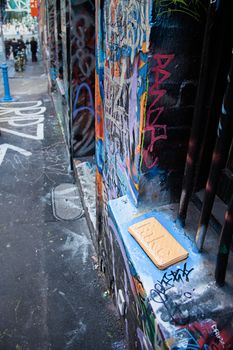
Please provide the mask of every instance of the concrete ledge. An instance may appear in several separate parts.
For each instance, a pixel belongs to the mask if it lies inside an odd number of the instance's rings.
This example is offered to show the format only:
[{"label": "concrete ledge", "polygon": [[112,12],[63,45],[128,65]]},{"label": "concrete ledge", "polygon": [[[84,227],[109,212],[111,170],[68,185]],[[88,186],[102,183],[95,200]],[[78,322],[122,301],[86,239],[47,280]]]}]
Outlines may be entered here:
[{"label": "concrete ledge", "polygon": [[[233,276],[229,273],[232,269],[232,256],[228,270],[226,287],[220,288],[215,283],[214,277],[215,257],[217,249],[217,237],[215,232],[209,232],[205,253],[199,254],[196,250],[193,238],[197,213],[194,207],[186,230],[179,229],[174,222],[174,216],[177,211],[171,206],[162,207],[157,211],[141,211],[133,206],[126,195],[125,196],[111,201],[108,206],[110,231],[118,243],[124,262],[124,268],[127,273],[133,300],[127,300],[128,296],[116,287],[121,278],[115,278],[115,287],[116,301],[120,312],[127,319],[132,306],[136,302],[137,317],[133,320],[137,324],[136,329],[137,337],[142,349],[188,349],[212,349],[216,350],[225,349],[233,349]],[[157,268],[134,239],[128,232],[128,226],[153,216],[189,251],[189,257],[184,261],[174,265],[162,271]],[[124,271],[116,271],[119,267],[114,262],[116,258],[113,253],[113,276],[120,276]],[[122,313],[124,301],[126,311]],[[114,240],[110,238],[110,242]]]},{"label": "concrete ledge", "polygon": [[57,86],[59,90],[61,95],[64,96],[65,96],[65,92],[63,80],[62,80],[58,78],[56,78],[56,80]]},{"label": "concrete ledge", "polygon": [[92,241],[95,247],[96,251],[98,251],[97,241],[96,226],[96,207],[95,174],[96,169],[94,157],[84,157],[86,158],[74,159],[73,162],[73,166],[75,178],[81,195],[82,204],[85,211],[85,214],[90,232],[92,239]]}]

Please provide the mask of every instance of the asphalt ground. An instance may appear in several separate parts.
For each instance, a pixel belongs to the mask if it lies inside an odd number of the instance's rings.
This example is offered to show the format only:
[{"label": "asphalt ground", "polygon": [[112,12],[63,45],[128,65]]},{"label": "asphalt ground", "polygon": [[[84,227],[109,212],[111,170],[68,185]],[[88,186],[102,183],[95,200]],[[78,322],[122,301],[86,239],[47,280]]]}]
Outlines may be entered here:
[{"label": "asphalt ground", "polygon": [[[98,263],[85,216],[71,220],[67,218],[59,219],[53,215],[52,194],[54,189],[61,184],[75,184],[75,180],[70,170],[68,154],[51,98],[47,92],[48,85],[42,62],[34,64],[28,62],[25,72],[9,79],[11,93],[16,102],[0,103],[0,126],[1,130],[0,143],[0,283],[0,350],[96,350],[125,349],[124,336],[119,318],[106,289],[103,278],[98,269]],[[3,96],[3,88],[0,82],[0,97]]]}]

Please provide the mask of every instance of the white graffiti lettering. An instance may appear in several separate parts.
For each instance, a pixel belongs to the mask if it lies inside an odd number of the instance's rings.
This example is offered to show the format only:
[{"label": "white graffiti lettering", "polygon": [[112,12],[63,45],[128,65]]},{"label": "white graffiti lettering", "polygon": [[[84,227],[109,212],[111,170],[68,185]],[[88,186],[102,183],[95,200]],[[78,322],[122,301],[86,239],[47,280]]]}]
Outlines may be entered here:
[{"label": "white graffiti lettering", "polygon": [[21,154],[24,156],[28,156],[27,157],[32,155],[32,153],[26,150],[16,146],[9,144],[1,144],[0,147],[0,165],[1,165],[3,161],[5,156],[8,149],[12,150]]},{"label": "white graffiti lettering", "polygon": [[105,10],[106,12],[104,17],[108,19],[106,29],[107,43],[113,43],[115,48],[128,48],[130,51],[131,64],[132,63],[136,54],[138,49],[142,47],[144,42],[148,48],[149,42],[150,29],[149,20],[149,6],[147,0],[141,1],[130,0],[127,4],[126,2],[116,5],[116,1],[112,0],[110,6],[106,6]]},{"label": "white graffiti lettering", "polygon": [[216,325],[212,325],[212,327],[211,327],[213,331],[215,336],[220,342],[224,347],[225,343],[221,335],[219,330]]},{"label": "white graffiti lettering", "polygon": [[[1,103],[0,106],[0,130],[5,133],[11,134],[22,138],[34,140],[44,140],[44,112],[46,111],[46,107],[42,106],[42,101],[29,101],[25,102]],[[5,143],[5,144],[0,145],[0,165],[1,165],[8,149],[12,150],[21,154],[27,157],[32,155],[32,153],[20,147]],[[7,127],[6,124],[12,128]]]},{"label": "white graffiti lettering", "polygon": [[10,104],[0,104],[0,123],[8,123],[8,125],[17,128],[30,127],[34,125],[37,125],[35,134],[32,134],[24,131],[20,131],[13,129],[0,126],[0,130],[5,132],[11,134],[24,138],[35,140],[44,140],[44,112],[46,111],[46,107],[42,106],[42,101],[30,101],[28,102],[18,102]]}]

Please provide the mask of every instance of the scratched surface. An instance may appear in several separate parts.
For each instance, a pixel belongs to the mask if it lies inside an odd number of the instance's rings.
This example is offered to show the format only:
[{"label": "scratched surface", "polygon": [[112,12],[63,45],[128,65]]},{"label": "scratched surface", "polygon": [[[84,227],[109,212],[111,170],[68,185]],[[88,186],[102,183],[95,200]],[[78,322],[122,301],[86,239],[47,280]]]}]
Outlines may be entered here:
[{"label": "scratched surface", "polygon": [[[205,247],[206,249],[204,254],[197,253],[193,239],[195,232],[195,219],[199,212],[193,207],[188,221],[186,230],[179,229],[174,222],[174,206],[161,207],[159,211],[140,211],[133,206],[126,196],[109,202],[110,249],[109,253],[112,257],[113,264],[111,272],[113,276],[121,275],[121,279],[117,279],[115,284],[117,287],[115,293],[117,294],[120,288],[125,291],[124,296],[126,303],[125,319],[130,319],[130,313],[134,307],[127,297],[127,287],[131,292],[136,303],[136,309],[140,316],[134,333],[138,343],[145,349],[142,344],[147,344],[146,349],[174,349],[178,350],[199,349],[229,350],[233,348],[233,282],[232,273],[233,259],[231,255],[226,279],[227,283],[223,289],[215,285],[214,270],[218,236],[210,227]],[[185,260],[170,267],[163,271],[159,271],[128,231],[129,226],[150,217],[155,217],[174,237],[189,253],[189,257]],[[117,257],[117,262],[121,261],[121,265],[115,263],[117,252],[122,258]],[[122,271],[126,271],[127,277],[123,279],[124,275]],[[132,328],[128,336],[132,336]],[[122,213],[127,212],[127,216]]]},{"label": "scratched surface", "polygon": [[[96,271],[97,261],[90,238],[87,224],[84,218],[70,222],[57,221],[52,214],[51,199],[51,189],[62,183],[75,183],[69,171],[69,159],[59,124],[52,107],[51,99],[45,93],[41,95],[22,95],[16,103],[0,104],[0,170],[1,174],[0,189],[0,268],[1,272],[0,295],[0,350],[9,350],[82,349],[124,349],[123,335],[113,307],[107,296],[103,297],[105,289],[100,275]],[[33,82],[29,79],[25,85],[28,89]]]}]

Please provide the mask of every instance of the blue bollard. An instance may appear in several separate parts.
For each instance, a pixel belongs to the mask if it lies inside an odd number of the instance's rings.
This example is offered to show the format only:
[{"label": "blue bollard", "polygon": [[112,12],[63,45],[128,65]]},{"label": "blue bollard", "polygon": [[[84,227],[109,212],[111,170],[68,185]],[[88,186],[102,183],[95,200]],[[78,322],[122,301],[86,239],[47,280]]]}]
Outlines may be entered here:
[{"label": "blue bollard", "polygon": [[3,82],[4,88],[4,97],[0,99],[1,102],[10,102],[14,101],[10,94],[10,90],[8,76],[8,67],[6,63],[4,63],[1,65],[2,71]]}]

